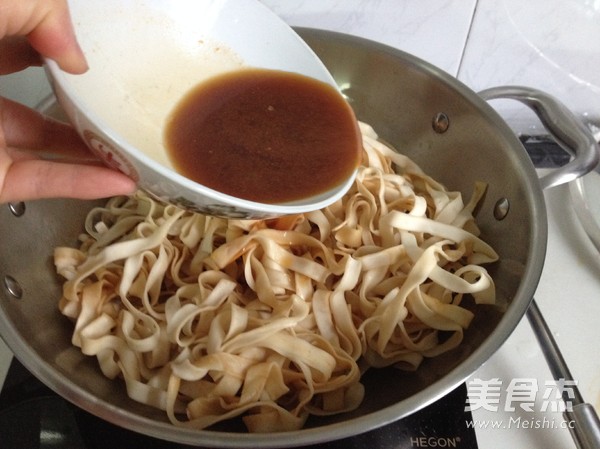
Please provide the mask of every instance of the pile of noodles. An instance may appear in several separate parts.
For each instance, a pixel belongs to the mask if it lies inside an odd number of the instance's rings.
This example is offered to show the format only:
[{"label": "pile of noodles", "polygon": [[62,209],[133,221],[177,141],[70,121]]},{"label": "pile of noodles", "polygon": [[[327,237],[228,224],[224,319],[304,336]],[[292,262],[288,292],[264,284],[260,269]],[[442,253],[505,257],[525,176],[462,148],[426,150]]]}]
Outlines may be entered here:
[{"label": "pile of noodles", "polygon": [[472,199],[465,205],[459,193],[449,191],[422,172],[412,161],[379,142],[371,128],[361,123],[364,142],[363,162],[353,187],[343,199],[320,211],[268,220],[234,220],[196,214],[159,203],[140,193],[130,198],[114,198],[89,213],[79,249],[61,247],[55,250],[56,271],[66,279],[59,305],[61,312],[75,321],[72,341],[84,354],[96,356],[103,374],[111,378],[122,377],[131,399],[165,410],[172,424],[200,429],[240,415],[251,433],[300,429],[308,416],[338,413],[358,408],[365,393],[359,379],[366,368],[390,366],[417,368],[424,357],[433,357],[459,345],[474,314],[460,304],[466,293],[478,303],[494,303],[494,282],[482,265],[497,260],[496,252],[480,239],[472,213],[485,188],[477,184]]}]

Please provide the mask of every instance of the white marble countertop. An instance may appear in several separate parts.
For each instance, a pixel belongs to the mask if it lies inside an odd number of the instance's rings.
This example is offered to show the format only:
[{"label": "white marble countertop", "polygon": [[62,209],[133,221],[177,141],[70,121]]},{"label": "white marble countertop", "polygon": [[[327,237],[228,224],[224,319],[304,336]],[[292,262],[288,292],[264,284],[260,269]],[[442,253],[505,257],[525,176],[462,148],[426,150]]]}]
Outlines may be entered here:
[{"label": "white marble countertop", "polygon": [[[457,77],[475,90],[502,84],[527,84],[553,93],[584,118],[596,122],[600,114],[600,27],[589,26],[600,19],[600,3],[596,0],[536,0],[531,2],[478,0],[435,0],[428,2],[413,0],[262,0],[292,25],[327,29],[361,36],[394,46],[424,59]],[[549,216],[549,239],[545,266],[536,297],[584,397],[600,409],[600,359],[596,354],[600,333],[600,259],[574,217],[566,187],[558,187],[546,192]],[[499,378],[505,389],[513,379],[536,379],[541,386],[552,378],[527,321],[523,320],[509,340],[470,380]],[[574,446],[567,429],[496,429],[490,427],[477,429],[478,445],[484,449],[514,447],[564,449]],[[48,94],[49,88],[41,69],[30,69],[21,73],[0,78],[0,94],[33,106]],[[536,120],[526,117],[510,105],[500,111],[518,132],[539,131]],[[473,418],[488,422],[509,419],[509,414],[476,410]],[[0,379],[3,379],[11,357],[10,351],[0,342]],[[536,397],[532,419],[542,419],[540,397]]]}]

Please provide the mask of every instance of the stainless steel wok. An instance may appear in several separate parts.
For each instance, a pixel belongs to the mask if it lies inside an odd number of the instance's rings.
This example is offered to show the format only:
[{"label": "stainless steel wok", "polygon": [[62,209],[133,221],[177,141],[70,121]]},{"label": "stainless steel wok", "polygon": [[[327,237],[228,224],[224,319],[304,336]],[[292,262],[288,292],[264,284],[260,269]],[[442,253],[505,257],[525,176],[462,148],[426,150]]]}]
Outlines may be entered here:
[{"label": "stainless steel wok", "polygon": [[329,68],[360,120],[370,123],[383,139],[411,157],[436,179],[469,197],[475,181],[485,181],[490,187],[477,215],[483,237],[500,254],[500,261],[489,269],[497,284],[498,306],[481,306],[460,347],[442,356],[425,361],[417,372],[403,372],[392,369],[372,370],[365,375],[366,399],[357,411],[328,418],[311,418],[304,430],[274,434],[247,434],[233,427],[199,431],[172,427],[162,412],[137,403],[128,398],[121,382],[107,380],[101,373],[94,358],[84,356],[70,342],[72,324],[58,312],[57,304],[62,282],[55,274],[51,256],[55,246],[75,244],[87,211],[97,203],[67,200],[49,200],[0,206],[0,278],[4,283],[0,293],[0,333],[17,358],[38,378],[62,396],[84,409],[115,424],[159,438],[187,444],[216,447],[285,447],[303,445],[346,437],[372,429],[411,414],[449,392],[476,370],[500,347],[524,315],[535,291],[543,267],[547,235],[547,224],[542,188],[568,181],[592,169],[597,163],[597,150],[585,128],[545,94],[522,88],[499,88],[482,93],[486,98],[514,97],[534,108],[558,139],[578,155],[573,162],[540,183],[532,164],[518,139],[484,99],[442,71],[410,55],[375,42],[326,31],[299,29],[300,33]]}]

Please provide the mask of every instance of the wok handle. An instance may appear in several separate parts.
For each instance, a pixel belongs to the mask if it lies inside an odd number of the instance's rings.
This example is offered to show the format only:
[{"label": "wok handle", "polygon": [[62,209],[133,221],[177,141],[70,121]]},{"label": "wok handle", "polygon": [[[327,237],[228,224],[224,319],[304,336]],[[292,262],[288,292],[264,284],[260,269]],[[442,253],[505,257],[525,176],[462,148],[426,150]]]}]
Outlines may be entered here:
[{"label": "wok handle", "polygon": [[569,163],[540,178],[540,186],[544,189],[569,182],[582,176],[595,168],[599,161],[600,149],[590,129],[586,126],[562,103],[554,97],[542,91],[527,87],[519,86],[501,86],[483,90],[478,94],[486,101],[497,99],[513,99],[521,102],[534,111],[546,129],[559,145],[574,157]]}]

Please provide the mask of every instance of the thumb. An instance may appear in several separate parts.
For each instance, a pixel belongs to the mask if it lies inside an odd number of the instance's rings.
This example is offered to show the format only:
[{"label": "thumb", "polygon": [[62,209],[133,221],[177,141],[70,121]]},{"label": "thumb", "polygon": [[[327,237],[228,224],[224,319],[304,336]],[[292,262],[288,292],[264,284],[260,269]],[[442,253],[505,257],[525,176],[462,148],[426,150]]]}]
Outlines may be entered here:
[{"label": "thumb", "polygon": [[88,67],[83,53],[77,41],[66,2],[64,1],[42,1],[44,8],[41,13],[37,14],[36,22],[31,31],[27,34],[30,45],[43,56],[47,57],[56,61],[59,66],[64,70],[71,73],[82,73],[86,71]]}]

